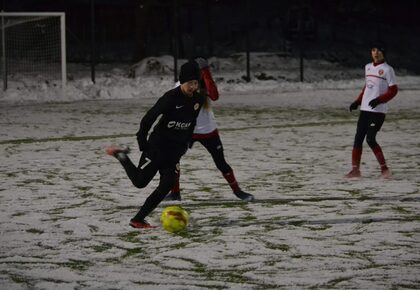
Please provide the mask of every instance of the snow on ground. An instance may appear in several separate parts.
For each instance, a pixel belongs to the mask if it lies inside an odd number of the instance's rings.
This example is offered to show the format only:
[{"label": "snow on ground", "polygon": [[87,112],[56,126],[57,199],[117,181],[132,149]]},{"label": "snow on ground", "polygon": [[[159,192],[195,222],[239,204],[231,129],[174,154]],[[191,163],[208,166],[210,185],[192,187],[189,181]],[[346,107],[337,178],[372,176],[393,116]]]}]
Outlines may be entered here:
[{"label": "snow on ground", "polygon": [[[420,115],[418,76],[397,75],[401,91],[391,103],[387,119],[378,137],[394,175],[392,180],[380,180],[377,163],[367,146],[362,157],[363,178],[349,181],[342,178],[350,168],[351,149],[358,113],[348,113],[347,108],[363,87],[363,76],[355,71],[348,72],[333,64],[311,62],[314,71],[307,76],[314,81],[302,83],[288,80],[295,72],[283,60],[279,70],[261,61],[266,76],[276,76],[270,80],[243,81],[234,61],[211,59],[214,75],[218,81],[221,98],[214,106],[227,159],[233,168],[242,187],[256,196],[256,203],[244,203],[236,199],[203,148],[197,143],[181,160],[182,206],[190,213],[191,221],[188,231],[180,235],[169,234],[160,228],[153,230],[133,230],[127,223],[157,183],[155,178],[146,189],[139,190],[133,187],[116,160],[104,154],[104,147],[114,143],[129,145],[134,149],[131,158],[139,159],[135,137],[140,118],[162,93],[173,85],[168,58],[161,58],[155,71],[141,63],[134,67],[135,79],[127,78],[128,68],[102,69],[95,84],[91,83],[81,70],[75,71],[66,96],[58,98],[53,89],[43,86],[39,92],[34,79],[16,80],[9,92],[1,94],[0,161],[0,289],[276,289],[280,288],[395,289],[420,287],[419,204],[420,145],[418,136]],[[148,219],[158,226],[160,212],[170,202],[165,202]],[[339,78],[323,79],[327,74],[343,76]]]}]

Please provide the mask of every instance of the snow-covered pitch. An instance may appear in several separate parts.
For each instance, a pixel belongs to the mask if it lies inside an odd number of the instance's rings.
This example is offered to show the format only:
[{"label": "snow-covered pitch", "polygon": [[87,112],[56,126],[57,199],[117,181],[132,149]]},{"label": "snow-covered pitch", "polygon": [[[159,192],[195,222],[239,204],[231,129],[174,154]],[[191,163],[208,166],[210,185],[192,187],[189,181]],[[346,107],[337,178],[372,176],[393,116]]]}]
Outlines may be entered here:
[{"label": "snow-covered pitch", "polygon": [[[141,117],[162,93],[173,86],[170,73],[161,68],[159,74],[137,73],[134,79],[127,78],[123,69],[104,70],[95,84],[79,76],[68,82],[69,96],[57,101],[45,86],[42,93],[31,93],[31,80],[22,79],[13,85],[22,87],[0,94],[0,289],[300,289],[304,288],[339,289],[412,289],[420,287],[420,201],[419,76],[400,75],[395,67],[400,92],[389,104],[390,109],[378,138],[393,175],[391,180],[381,180],[378,164],[367,145],[362,156],[362,179],[347,180],[342,177],[351,169],[351,152],[358,112],[348,113],[348,107],[363,87],[363,75],[340,79],[328,79],[326,75],[346,75],[345,69],[333,66],[307,75],[314,81],[301,83],[278,77],[288,74],[271,68],[264,73],[277,77],[271,80],[254,80],[250,83],[241,81],[242,72],[223,69],[224,60],[211,60],[220,65],[214,67],[214,76],[218,81],[221,98],[214,107],[227,160],[233,168],[242,188],[256,196],[256,203],[244,203],[235,197],[213,163],[209,154],[197,143],[181,160],[182,207],[191,214],[188,232],[178,235],[169,233],[162,229],[138,230],[129,227],[128,222],[148,195],[157,185],[156,177],[146,189],[138,189],[131,185],[118,161],[105,154],[105,146],[113,144],[129,145],[133,150],[131,157],[136,161],[139,157],[135,136]],[[160,213],[171,202],[164,202],[150,215],[149,222],[158,226]]]}]

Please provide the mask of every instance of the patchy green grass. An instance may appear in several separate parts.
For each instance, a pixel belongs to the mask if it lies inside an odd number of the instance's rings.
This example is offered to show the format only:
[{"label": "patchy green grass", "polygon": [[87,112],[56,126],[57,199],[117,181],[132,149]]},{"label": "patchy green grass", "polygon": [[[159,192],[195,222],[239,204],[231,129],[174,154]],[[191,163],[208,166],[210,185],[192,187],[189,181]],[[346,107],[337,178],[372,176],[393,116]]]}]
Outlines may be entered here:
[{"label": "patchy green grass", "polygon": [[43,234],[44,232],[43,230],[35,229],[36,228],[32,228],[25,231],[29,232],[27,233],[39,234]]},{"label": "patchy green grass", "polygon": [[70,261],[62,263],[62,265],[71,269],[74,270],[82,272],[87,270],[87,269],[93,265],[93,263],[89,261],[84,260],[70,259],[68,260]]}]

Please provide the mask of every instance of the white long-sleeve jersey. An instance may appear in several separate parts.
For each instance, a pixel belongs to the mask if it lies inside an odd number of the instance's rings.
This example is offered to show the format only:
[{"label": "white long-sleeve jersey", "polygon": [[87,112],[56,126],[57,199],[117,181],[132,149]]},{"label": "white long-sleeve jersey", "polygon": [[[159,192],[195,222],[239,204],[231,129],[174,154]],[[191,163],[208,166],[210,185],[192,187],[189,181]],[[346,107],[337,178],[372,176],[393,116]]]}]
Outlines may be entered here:
[{"label": "white long-sleeve jersey", "polygon": [[214,114],[211,108],[212,107],[206,108],[202,107],[197,118],[197,122],[193,133],[196,134],[207,134],[212,132],[217,129],[217,125]]},{"label": "white long-sleeve jersey", "polygon": [[385,113],[387,112],[387,103],[382,103],[377,106],[373,108],[369,106],[369,102],[374,99],[386,93],[389,87],[396,85],[396,80],[394,71],[391,66],[384,62],[380,64],[376,65],[370,63],[365,66],[365,74],[366,82],[361,105],[361,110],[365,111]]}]

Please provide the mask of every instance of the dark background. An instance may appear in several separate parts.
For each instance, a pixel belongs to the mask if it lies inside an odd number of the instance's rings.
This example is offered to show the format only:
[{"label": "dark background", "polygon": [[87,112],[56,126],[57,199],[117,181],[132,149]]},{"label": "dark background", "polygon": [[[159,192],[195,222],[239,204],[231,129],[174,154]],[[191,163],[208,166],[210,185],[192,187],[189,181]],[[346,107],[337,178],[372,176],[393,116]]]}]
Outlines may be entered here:
[{"label": "dark background", "polygon": [[[54,11],[66,13],[67,58],[69,62],[89,62],[92,50],[98,63],[113,62],[135,63],[148,56],[174,55],[174,47],[178,47],[179,57],[186,58],[197,55],[225,57],[234,53],[244,52],[248,45],[250,52],[272,52],[298,57],[302,46],[305,58],[319,58],[351,66],[363,66],[370,58],[369,47],[375,40],[382,40],[387,44],[387,60],[394,65],[413,73],[420,73],[419,45],[420,41],[420,13],[418,0],[361,0],[357,1],[331,0],[181,0],[0,0],[1,9],[7,12],[17,12]],[[92,23],[94,23],[95,47],[91,49]],[[94,21],[92,22],[92,6],[94,9]]]}]

